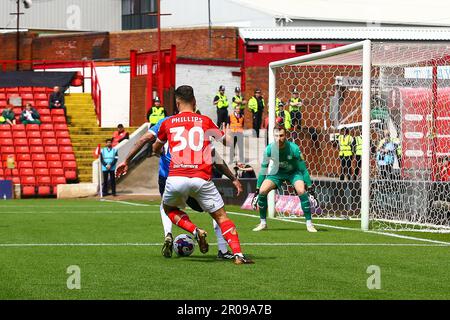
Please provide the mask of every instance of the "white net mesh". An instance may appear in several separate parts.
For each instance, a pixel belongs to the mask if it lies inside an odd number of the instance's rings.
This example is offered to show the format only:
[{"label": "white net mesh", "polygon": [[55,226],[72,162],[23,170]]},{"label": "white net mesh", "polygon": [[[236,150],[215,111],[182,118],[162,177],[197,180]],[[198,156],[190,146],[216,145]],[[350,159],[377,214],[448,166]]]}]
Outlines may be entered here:
[{"label": "white net mesh", "polygon": [[[450,172],[446,157],[450,156],[450,45],[431,43],[372,43],[371,95],[370,188],[370,216],[372,228],[390,230],[429,230],[450,231],[450,182],[445,182]],[[290,99],[296,97],[292,91],[298,90],[301,103],[301,123],[295,123],[299,113],[290,112],[292,127],[289,131],[289,140],[296,142],[304,155],[315,187],[321,210],[312,210],[317,215],[328,217],[349,217],[358,218],[361,206],[361,154],[360,139],[362,119],[362,71],[363,57],[361,49],[295,65],[285,65],[275,68],[275,83],[276,97],[285,104],[285,110],[289,111]],[[275,208],[278,214],[284,216],[302,215],[298,210],[292,211],[277,200]],[[296,195],[292,187],[285,184],[279,195]],[[277,109],[276,119],[287,124],[285,113]]]}]

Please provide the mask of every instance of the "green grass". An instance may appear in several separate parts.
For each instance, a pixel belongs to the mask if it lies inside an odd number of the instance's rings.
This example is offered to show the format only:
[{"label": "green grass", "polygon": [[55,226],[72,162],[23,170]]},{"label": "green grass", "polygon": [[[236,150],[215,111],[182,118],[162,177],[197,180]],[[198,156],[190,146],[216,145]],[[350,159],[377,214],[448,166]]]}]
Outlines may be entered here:
[{"label": "green grass", "polygon": [[[358,221],[315,221],[322,225],[316,234],[307,233],[301,219],[293,222],[270,220],[268,231],[258,233],[250,231],[258,221],[252,212],[243,211],[236,207],[227,207],[228,211],[245,213],[253,216],[231,215],[237,226],[244,252],[256,260],[255,265],[234,266],[230,261],[216,261],[217,246],[213,245],[205,256],[197,248],[191,257],[164,259],[160,253],[163,236],[158,203],[140,202],[151,206],[137,206],[92,200],[18,200],[0,202],[0,299],[300,299],[450,299],[450,234],[399,233],[405,235],[447,242],[447,246],[411,239],[405,239],[358,231]],[[65,284],[69,275],[65,272],[71,264],[81,268],[81,290],[69,290]],[[369,276],[366,271],[371,264],[381,268],[381,290],[368,290],[366,283]],[[192,221],[207,229],[210,243],[216,242],[210,216],[206,214],[190,213]],[[24,244],[72,244],[150,244],[137,246],[126,245],[96,246],[27,246]],[[351,230],[336,229],[331,226],[355,228]],[[174,234],[185,233],[174,226]],[[18,246],[5,246],[5,244],[23,244]],[[299,245],[283,245],[284,242]],[[411,246],[406,244],[418,244],[422,246]],[[366,244],[354,246],[348,244]]]}]

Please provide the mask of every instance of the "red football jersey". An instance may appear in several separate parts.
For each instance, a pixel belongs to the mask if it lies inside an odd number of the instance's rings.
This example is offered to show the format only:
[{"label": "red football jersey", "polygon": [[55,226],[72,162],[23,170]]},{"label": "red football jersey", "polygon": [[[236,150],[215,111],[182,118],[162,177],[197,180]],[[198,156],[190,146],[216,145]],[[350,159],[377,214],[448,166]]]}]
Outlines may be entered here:
[{"label": "red football jersey", "polygon": [[191,112],[183,112],[169,118],[162,123],[158,133],[158,140],[163,143],[168,142],[171,156],[171,160],[169,170],[169,176],[197,177],[206,180],[210,180],[212,173],[212,159],[211,150],[212,152],[211,140],[219,140],[223,138],[224,134],[209,117]]}]

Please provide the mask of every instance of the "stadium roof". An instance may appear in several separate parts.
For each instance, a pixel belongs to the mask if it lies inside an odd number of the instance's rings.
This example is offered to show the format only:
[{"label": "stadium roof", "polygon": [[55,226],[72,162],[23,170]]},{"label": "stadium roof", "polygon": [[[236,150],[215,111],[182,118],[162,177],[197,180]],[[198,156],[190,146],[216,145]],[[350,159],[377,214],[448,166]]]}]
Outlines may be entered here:
[{"label": "stadium roof", "polygon": [[425,28],[391,27],[323,27],[319,28],[315,27],[275,27],[273,28],[240,28],[240,37],[246,40],[361,40],[365,39],[378,40],[413,40],[417,41],[424,40],[433,40],[450,41],[450,28]]},{"label": "stadium roof", "polygon": [[229,0],[240,5],[248,7],[265,13],[275,17],[280,17],[292,19],[367,23],[396,24],[431,26],[450,26],[450,17],[448,8],[448,0],[434,0],[430,1],[416,0],[338,0],[254,0]]}]

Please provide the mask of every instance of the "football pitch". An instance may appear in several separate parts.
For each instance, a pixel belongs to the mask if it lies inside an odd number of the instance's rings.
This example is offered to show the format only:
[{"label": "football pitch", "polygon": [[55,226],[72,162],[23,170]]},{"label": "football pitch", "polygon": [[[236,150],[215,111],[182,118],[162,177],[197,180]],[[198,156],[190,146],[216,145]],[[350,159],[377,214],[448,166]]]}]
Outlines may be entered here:
[{"label": "football pitch", "polygon": [[[319,233],[307,233],[303,219],[269,219],[269,230],[261,232],[250,231],[259,222],[254,212],[245,211],[233,206],[226,207],[237,226],[244,253],[256,260],[254,265],[234,265],[231,261],[216,260],[217,249],[211,218],[206,214],[189,212],[193,222],[207,230],[211,250],[206,254],[201,254],[197,247],[190,257],[163,258],[160,252],[163,238],[158,202],[139,201],[57,200],[15,200],[0,202],[0,299],[211,299],[215,300],[238,299],[450,299],[450,234],[361,232],[358,221],[338,220],[314,220]],[[74,266],[79,269],[80,289],[68,289],[68,281]],[[174,225],[174,235],[186,233]]]}]

